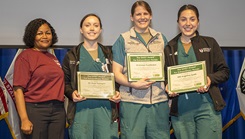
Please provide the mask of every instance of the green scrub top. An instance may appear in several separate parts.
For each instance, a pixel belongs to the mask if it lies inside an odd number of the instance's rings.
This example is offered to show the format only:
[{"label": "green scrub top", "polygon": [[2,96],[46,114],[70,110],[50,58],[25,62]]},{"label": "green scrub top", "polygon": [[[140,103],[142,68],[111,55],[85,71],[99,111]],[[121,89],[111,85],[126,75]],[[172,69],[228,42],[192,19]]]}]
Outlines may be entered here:
[{"label": "green scrub top", "polygon": [[80,57],[79,62],[80,60],[79,67],[79,71],[90,72],[103,72],[102,69],[102,63],[106,64],[106,62],[104,54],[100,47],[98,47],[98,58],[100,59],[95,61],[90,55],[89,52],[85,49],[83,45],[82,45],[80,49]]},{"label": "green scrub top", "polygon": [[[178,104],[179,110],[179,114],[186,111],[187,109],[192,110],[190,109],[195,109],[201,105],[200,103],[202,103],[201,98],[201,97],[196,91],[192,91],[192,92],[185,93],[180,95],[179,97]],[[184,64],[190,63],[197,62],[196,56],[194,50],[192,45],[187,53],[186,53],[182,44],[180,40],[178,40],[178,63],[179,65]]]},{"label": "green scrub top", "polygon": [[[107,99],[87,99],[87,100],[79,102],[76,103],[76,113],[74,118],[74,122],[69,130],[69,134],[70,138],[82,138],[86,139],[89,138],[108,139],[112,137],[116,139],[118,139],[119,138],[118,133],[118,123],[116,122],[111,122],[112,117],[111,116],[112,111],[111,106],[111,102]],[[79,67],[79,71],[90,72],[103,72],[102,67],[102,63],[106,64],[106,60],[103,52],[99,46],[98,49],[98,56],[99,60],[94,60],[90,55],[88,51],[82,45],[80,49]]]}]

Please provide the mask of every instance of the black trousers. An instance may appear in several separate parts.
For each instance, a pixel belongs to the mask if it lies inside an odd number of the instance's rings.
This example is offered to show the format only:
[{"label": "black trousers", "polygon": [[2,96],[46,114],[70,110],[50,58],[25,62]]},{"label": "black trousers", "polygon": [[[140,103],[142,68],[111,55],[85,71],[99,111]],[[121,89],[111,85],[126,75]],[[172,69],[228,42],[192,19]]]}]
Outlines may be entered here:
[{"label": "black trousers", "polygon": [[64,139],[65,133],[66,113],[65,115],[64,103],[59,101],[46,101],[48,102],[34,103],[26,103],[27,114],[29,118],[33,125],[33,131],[31,135],[25,135],[24,133],[24,138],[27,139]]}]

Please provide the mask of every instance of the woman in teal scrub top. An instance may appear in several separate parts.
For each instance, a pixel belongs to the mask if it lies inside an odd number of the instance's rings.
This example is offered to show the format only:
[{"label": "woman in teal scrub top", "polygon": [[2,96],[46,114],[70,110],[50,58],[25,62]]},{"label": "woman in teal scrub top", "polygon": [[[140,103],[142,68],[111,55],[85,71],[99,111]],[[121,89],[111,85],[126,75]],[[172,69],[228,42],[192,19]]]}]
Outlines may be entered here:
[{"label": "woman in teal scrub top", "polygon": [[172,98],[171,112],[170,113],[175,136],[179,139],[222,139],[222,130],[221,111],[225,105],[225,104],[217,84],[227,81],[229,77],[229,69],[226,63],[221,49],[215,39],[211,37],[203,36],[199,35],[197,30],[199,25],[199,13],[197,8],[193,5],[184,5],[179,9],[177,22],[181,33],[171,40],[168,44],[165,49],[165,53],[166,67],[170,66],[191,63],[201,61],[205,61],[206,65],[207,77],[207,84],[201,87],[194,91],[186,92],[179,94],[173,92],[169,92],[166,85],[166,90]]},{"label": "woman in teal scrub top", "polygon": [[67,111],[67,118],[69,125],[69,137],[72,139],[94,139],[92,138],[101,139],[118,139],[118,127],[116,105],[120,100],[120,95],[117,90],[115,96],[108,99],[88,99],[83,96],[79,95],[77,89],[77,71],[90,72],[111,72],[111,61],[112,55],[110,49],[98,43],[98,39],[102,31],[102,26],[100,18],[94,14],[88,14],[81,20],[80,27],[80,31],[83,37],[83,42],[69,51],[66,55],[64,59],[62,67],[65,75],[65,94],[69,100]]},{"label": "woman in teal scrub top", "polygon": [[[116,81],[120,84],[120,93],[122,98],[120,104],[120,123],[121,139],[170,139],[169,124],[169,113],[168,98],[165,92],[165,85],[163,81],[150,81],[148,77],[142,76],[140,80],[132,82],[128,81],[128,75],[129,69],[127,69],[127,62],[125,57],[127,53],[143,53],[147,54],[152,53],[164,53],[164,48],[167,43],[167,39],[161,32],[157,31],[150,27],[150,25],[152,18],[152,11],[150,5],[145,1],[139,0],[141,1],[137,1],[132,5],[130,18],[132,22],[133,26],[130,30],[120,34],[120,35],[112,47],[113,55],[113,71],[115,74]],[[144,74],[144,72],[139,71],[139,73]],[[164,62],[161,64],[164,65]]]}]

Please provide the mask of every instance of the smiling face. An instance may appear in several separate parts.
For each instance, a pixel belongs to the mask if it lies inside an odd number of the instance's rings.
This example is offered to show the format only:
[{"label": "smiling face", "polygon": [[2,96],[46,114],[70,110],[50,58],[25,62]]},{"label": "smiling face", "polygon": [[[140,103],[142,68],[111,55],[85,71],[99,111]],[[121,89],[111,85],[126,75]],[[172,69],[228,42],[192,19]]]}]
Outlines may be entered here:
[{"label": "smiling face", "polygon": [[180,14],[179,18],[178,19],[178,25],[180,30],[182,34],[182,37],[187,38],[191,38],[195,36],[196,35],[196,31],[199,25],[199,20],[196,14],[193,10],[187,9],[185,10],[183,10]]},{"label": "smiling face", "polygon": [[51,46],[52,42],[52,33],[50,27],[46,24],[44,24],[40,26],[37,32],[35,37],[34,48],[38,49],[39,50],[45,50],[49,48]]},{"label": "smiling face", "polygon": [[152,18],[152,15],[144,8],[146,7],[141,6],[137,6],[135,9],[135,10],[133,14],[132,16],[131,14],[131,18],[130,16],[132,22],[134,23],[134,27],[137,32],[142,33],[147,32]]},{"label": "smiling face", "polygon": [[81,28],[80,27],[80,32],[81,32],[83,36],[85,41],[93,41],[97,40],[102,31],[101,24],[100,25],[100,20],[95,16],[88,16],[83,22]]}]

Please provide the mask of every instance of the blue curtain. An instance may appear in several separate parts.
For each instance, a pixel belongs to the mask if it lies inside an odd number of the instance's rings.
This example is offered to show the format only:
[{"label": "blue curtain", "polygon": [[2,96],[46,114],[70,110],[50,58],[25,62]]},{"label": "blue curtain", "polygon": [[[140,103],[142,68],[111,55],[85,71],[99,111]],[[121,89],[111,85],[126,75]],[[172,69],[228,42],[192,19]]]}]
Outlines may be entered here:
[{"label": "blue curtain", "polygon": [[4,78],[5,74],[6,74],[9,67],[18,49],[7,49],[1,48],[0,51],[0,77],[2,77],[2,80]]},{"label": "blue curtain", "polygon": [[[227,129],[223,131],[223,139],[244,139],[245,137],[245,122],[243,118],[242,117],[238,117],[238,119],[234,118],[240,113],[238,98],[237,97],[236,89],[237,83],[242,65],[243,61],[245,57],[245,50],[223,50],[224,55],[227,63],[230,69],[230,76],[229,80],[225,83],[220,85],[223,97],[228,105],[222,111],[222,118],[223,126],[228,125],[229,125]],[[235,120],[234,124],[231,120]],[[231,125],[229,123],[230,121]]]},{"label": "blue curtain", "polygon": [[[240,111],[239,109],[239,105],[236,92],[236,88],[237,82],[242,64],[245,56],[245,50],[223,49],[223,52],[227,63],[230,69],[231,74],[229,80],[226,82],[220,85],[220,88],[223,96],[227,104],[227,105],[222,112],[222,118],[223,126],[227,125],[228,123],[228,126],[223,132],[223,139],[244,139],[245,137],[245,122],[243,118],[239,116],[233,123],[232,120],[238,115]],[[14,57],[17,50],[18,49],[13,49],[3,48],[1,49],[0,50],[0,75],[2,79],[3,79]],[[62,48],[60,49],[55,49],[55,53],[59,61],[62,63],[64,56],[68,50],[69,49]],[[2,132],[4,127],[8,128],[6,126],[6,125],[3,120],[0,123],[1,137],[3,134],[5,137],[9,135],[4,135],[5,134],[10,134],[7,132]],[[174,135],[171,135],[171,138],[174,139]],[[68,138],[67,136],[66,134],[66,138]],[[11,139],[11,135],[10,138],[8,139]]]}]

